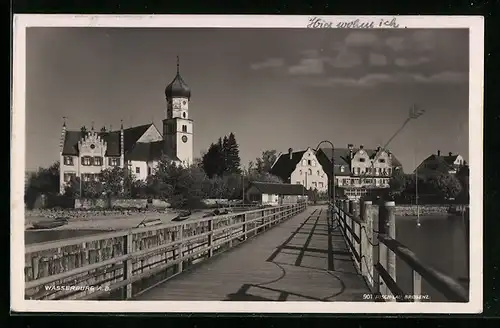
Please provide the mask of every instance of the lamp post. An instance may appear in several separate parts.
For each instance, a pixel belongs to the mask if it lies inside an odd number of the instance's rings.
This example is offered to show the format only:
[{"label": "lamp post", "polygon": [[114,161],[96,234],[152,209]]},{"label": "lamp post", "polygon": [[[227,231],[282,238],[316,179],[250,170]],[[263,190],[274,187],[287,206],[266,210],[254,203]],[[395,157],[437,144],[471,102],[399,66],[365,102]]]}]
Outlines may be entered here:
[{"label": "lamp post", "polygon": [[332,142],[328,140],[322,140],[317,146],[315,150],[316,153],[318,151],[320,146],[324,143],[328,143],[331,147],[332,152],[331,155],[331,171],[330,192],[330,198],[333,204],[334,207],[335,205],[336,196],[335,187],[335,173],[334,166],[335,168],[334,157],[334,148],[335,148]]}]

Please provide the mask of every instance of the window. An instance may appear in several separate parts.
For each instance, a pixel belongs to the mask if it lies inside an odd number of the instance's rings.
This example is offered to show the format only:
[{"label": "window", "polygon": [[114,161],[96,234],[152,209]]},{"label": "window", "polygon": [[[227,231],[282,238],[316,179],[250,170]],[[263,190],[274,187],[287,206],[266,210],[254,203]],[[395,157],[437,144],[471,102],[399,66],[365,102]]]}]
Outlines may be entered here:
[{"label": "window", "polygon": [[187,125],[182,125],[182,132],[187,132]]},{"label": "window", "polygon": [[91,175],[89,174],[83,174],[82,179],[85,183],[86,182],[90,181],[91,177]]},{"label": "window", "polygon": [[109,164],[109,166],[120,166],[120,158],[109,158],[108,162]]},{"label": "window", "polygon": [[182,114],[183,119],[184,118],[186,118],[186,114],[184,111]]},{"label": "window", "polygon": [[303,174],[302,170],[300,170],[299,173],[301,176]]},{"label": "window", "polygon": [[296,181],[296,184],[301,184],[301,182],[300,181]]},{"label": "window", "polygon": [[74,173],[64,173],[64,181],[66,182],[70,182],[75,176],[76,178],[76,174]]},{"label": "window", "polygon": [[312,173],[312,170],[310,169],[308,169],[308,173],[311,177]]},{"label": "window", "polygon": [[317,187],[317,183],[316,182],[312,182],[313,187]]},{"label": "window", "polygon": [[103,158],[101,157],[94,157],[93,161],[93,165],[96,166],[102,166],[103,164]]},{"label": "window", "polygon": [[151,167],[148,167],[148,171],[146,172],[148,172],[148,176],[152,174],[152,172]]},{"label": "window", "polygon": [[392,169],[390,168],[387,169],[388,175],[391,175],[392,173]]},{"label": "window", "polygon": [[318,184],[319,188],[323,188],[323,182],[319,182]]},{"label": "window", "polygon": [[361,162],[365,162],[365,158],[359,158],[360,163]]},{"label": "window", "polygon": [[307,160],[307,164],[310,165],[312,165],[311,162],[312,164],[311,160]]},{"label": "window", "polygon": [[140,172],[140,167],[136,167],[135,170],[136,174],[139,174]]},{"label": "window", "polygon": [[341,166],[340,169],[341,172],[344,172],[345,170],[344,166]]},{"label": "window", "polygon": [[385,163],[385,159],[379,159],[380,164],[381,163]]},{"label": "window", "polygon": [[317,175],[320,176],[320,172],[321,171],[317,170]]},{"label": "window", "polygon": [[82,162],[82,165],[85,166],[90,166],[92,163],[92,157],[88,156],[85,156],[81,158]]},{"label": "window", "polygon": [[316,164],[315,160],[311,160],[311,164],[312,166],[316,166]]},{"label": "window", "polygon": [[360,169],[358,166],[356,169],[357,174],[360,174]]},{"label": "window", "polygon": [[304,166],[307,166],[307,160],[304,159],[302,162],[303,167]]},{"label": "window", "polygon": [[71,156],[64,156],[64,165],[71,166],[75,165],[73,163],[73,157]]}]

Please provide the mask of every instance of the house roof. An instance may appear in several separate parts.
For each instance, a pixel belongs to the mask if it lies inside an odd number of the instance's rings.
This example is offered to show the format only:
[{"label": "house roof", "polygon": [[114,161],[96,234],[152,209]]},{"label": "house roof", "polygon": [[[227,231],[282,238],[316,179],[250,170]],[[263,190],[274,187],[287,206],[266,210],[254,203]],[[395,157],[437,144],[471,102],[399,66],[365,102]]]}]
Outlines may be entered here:
[{"label": "house roof", "polygon": [[[350,152],[348,148],[335,148],[333,152],[334,157],[335,169],[335,175],[340,176],[347,176],[351,175],[350,169],[350,165],[349,154]],[[322,166],[324,171],[329,175],[331,175],[331,166],[332,148],[321,148],[316,154],[318,160]],[[378,152],[376,149],[371,149],[363,148],[371,159],[375,158],[375,157]],[[393,167],[402,167],[401,163],[392,153],[392,159],[391,159]],[[351,153],[355,154],[360,148],[353,148]],[[345,166],[346,167],[342,173],[341,166]]]},{"label": "house roof", "polygon": [[[120,131],[114,131],[110,132],[101,132],[97,133],[99,137],[103,139],[107,143],[107,147],[106,156],[120,156]],[[66,131],[64,143],[62,153],[63,155],[78,156],[78,143],[84,135],[81,131]]]},{"label": "house roof", "polygon": [[290,177],[291,173],[295,170],[296,166],[300,161],[306,151],[297,151],[292,153],[291,159],[289,152],[281,154],[270,170],[270,173],[281,178],[282,180],[286,181]]},{"label": "house roof", "polygon": [[[151,123],[143,125],[128,128],[123,130],[124,138],[124,146],[123,152],[125,156],[125,160],[146,161],[158,160],[164,156],[173,161],[180,161],[173,151],[173,149],[164,149],[165,145],[163,140],[148,142],[137,142],[152,125],[154,124]],[[120,140],[121,134],[121,130],[113,131],[97,132],[97,134],[107,145],[105,156],[121,156],[122,149]],[[79,154],[78,143],[85,135],[80,131],[66,131],[65,136],[62,153],[63,155],[76,156]]]},{"label": "house roof", "polygon": [[253,187],[260,191],[262,194],[285,195],[307,195],[308,191],[304,187],[303,185],[299,184],[272,183],[266,182],[252,182],[247,190]]},{"label": "house roof", "polygon": [[171,154],[164,154],[164,142],[162,141],[155,141],[147,143],[139,142],[134,144],[132,149],[125,155],[126,160],[141,161],[147,161],[158,160],[164,155],[169,159],[175,161],[179,161],[179,159]]}]

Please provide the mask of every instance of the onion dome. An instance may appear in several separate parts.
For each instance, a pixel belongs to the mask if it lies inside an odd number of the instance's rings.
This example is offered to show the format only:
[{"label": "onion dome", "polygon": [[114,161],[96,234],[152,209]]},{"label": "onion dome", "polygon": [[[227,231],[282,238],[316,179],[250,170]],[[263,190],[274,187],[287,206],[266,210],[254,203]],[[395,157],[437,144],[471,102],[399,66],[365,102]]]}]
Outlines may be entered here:
[{"label": "onion dome", "polygon": [[179,57],[177,57],[177,73],[175,77],[171,83],[166,87],[165,91],[165,95],[167,99],[171,99],[175,97],[182,97],[190,99],[191,95],[191,91],[187,84],[184,81],[180,75],[179,70]]}]

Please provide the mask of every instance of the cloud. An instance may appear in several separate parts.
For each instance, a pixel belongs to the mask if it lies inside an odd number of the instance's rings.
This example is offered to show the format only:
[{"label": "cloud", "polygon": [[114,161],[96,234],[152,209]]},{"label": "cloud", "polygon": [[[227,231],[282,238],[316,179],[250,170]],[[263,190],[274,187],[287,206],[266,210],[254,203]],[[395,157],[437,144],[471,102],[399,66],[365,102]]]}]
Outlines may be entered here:
[{"label": "cloud", "polygon": [[376,66],[384,66],[387,64],[387,60],[385,55],[376,53],[370,53],[369,57],[369,61],[371,65]]},{"label": "cloud", "polygon": [[293,66],[289,67],[288,72],[293,75],[303,75],[316,74],[320,74],[324,72],[324,62],[322,58],[303,58],[298,65]]},{"label": "cloud", "polygon": [[395,65],[402,67],[407,67],[416,66],[421,64],[426,63],[430,61],[430,59],[426,57],[420,57],[416,58],[398,58],[394,60]]},{"label": "cloud", "polygon": [[323,87],[334,87],[338,86],[351,87],[371,87],[383,84],[410,84],[414,83],[429,84],[454,84],[467,82],[468,78],[466,74],[458,72],[442,72],[437,74],[427,76],[420,74],[403,73],[391,74],[386,74],[382,73],[378,74],[368,74],[360,78],[334,77],[318,80],[310,80],[306,83],[312,86]]},{"label": "cloud", "polygon": [[385,40],[385,43],[388,47],[397,52],[410,49],[417,51],[426,51],[434,49],[436,45],[436,37],[434,31],[430,30],[418,30],[410,34],[405,37],[390,37]]},{"label": "cloud", "polygon": [[327,63],[334,67],[339,68],[349,68],[357,66],[361,64],[362,60],[360,56],[356,53],[344,49],[344,50],[340,51],[335,57],[331,58],[327,58],[325,59]]},{"label": "cloud", "polygon": [[273,68],[282,67],[284,64],[284,59],[282,58],[268,58],[268,59],[264,61],[259,63],[255,63],[251,65],[251,69],[253,70],[257,70],[269,68]]},{"label": "cloud", "polygon": [[405,49],[406,47],[405,42],[405,38],[403,37],[390,37],[386,39],[385,44],[390,48],[395,51],[401,51]]},{"label": "cloud", "polygon": [[433,50],[436,44],[436,40],[434,32],[431,30],[418,30],[413,33],[412,38],[414,48],[422,50]]},{"label": "cloud", "polygon": [[378,37],[374,33],[368,32],[364,32],[357,31],[349,33],[345,39],[345,45],[348,46],[360,46],[373,45],[377,43],[378,43]]}]

